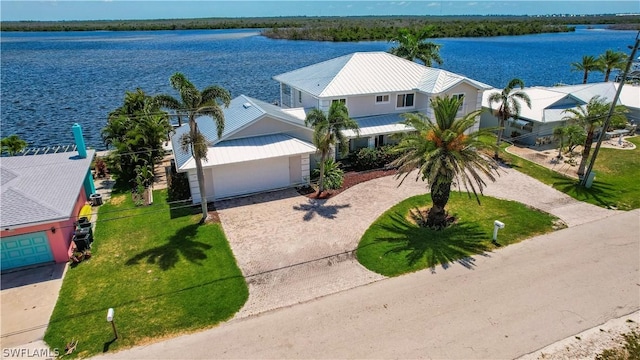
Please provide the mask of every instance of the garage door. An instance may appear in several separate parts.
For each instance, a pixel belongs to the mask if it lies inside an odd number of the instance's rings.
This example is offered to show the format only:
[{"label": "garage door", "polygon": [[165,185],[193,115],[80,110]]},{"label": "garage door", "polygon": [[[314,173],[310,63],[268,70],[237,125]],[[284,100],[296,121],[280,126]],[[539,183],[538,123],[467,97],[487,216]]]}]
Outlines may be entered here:
[{"label": "garage door", "polygon": [[45,231],[44,232],[33,233],[1,238],[1,269],[6,270],[14,268],[42,263],[51,262],[54,260]]},{"label": "garage door", "polygon": [[274,189],[285,187],[290,185],[289,167],[289,157],[281,157],[268,159],[215,166],[213,171],[214,194],[216,199]]}]

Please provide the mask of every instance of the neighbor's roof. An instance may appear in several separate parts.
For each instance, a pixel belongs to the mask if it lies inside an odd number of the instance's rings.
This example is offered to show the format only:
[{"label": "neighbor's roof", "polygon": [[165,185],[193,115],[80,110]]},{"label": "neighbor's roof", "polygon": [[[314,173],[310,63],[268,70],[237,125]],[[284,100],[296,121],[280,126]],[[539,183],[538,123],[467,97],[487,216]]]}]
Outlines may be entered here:
[{"label": "neighbor's roof", "polygon": [[2,228],[21,226],[65,219],[74,215],[73,211],[95,152],[88,149],[86,158],[79,158],[76,152],[59,153],[40,155],[3,157],[0,163],[0,186],[1,190],[0,223]]},{"label": "neighbor's roof", "polygon": [[[202,163],[203,167],[258,160],[277,157],[316,153],[316,149],[313,145],[285,134],[268,135],[252,137],[223,141],[208,149],[207,160]],[[187,170],[196,168],[194,159],[190,158],[179,170]]]},{"label": "neighbor's roof", "polygon": [[357,52],[275,76],[274,80],[311,94],[317,97],[334,97],[367,94],[375,94],[404,91],[418,91],[434,94],[441,93],[458,84],[464,82],[479,89],[490,89],[489,85],[443,70],[424,66],[385,52]]},{"label": "neighbor's roof", "polygon": [[[399,133],[414,130],[412,127],[400,123],[405,119],[399,114],[386,114],[384,115],[379,115],[355,118],[354,119],[359,125],[359,136],[364,137],[394,133]],[[343,130],[342,134],[348,138],[354,138],[359,137],[355,130]]]},{"label": "neighbor's roof", "polygon": [[[224,131],[219,139],[217,135],[217,128],[212,118],[208,116],[202,116],[196,119],[197,124],[200,131],[211,144],[215,145],[260,119],[266,115],[275,119],[298,126],[304,127],[304,121],[276,106],[244,95],[240,95],[232,100],[228,108],[223,108],[225,119]],[[189,132],[189,125],[185,123],[180,127],[176,128],[175,133],[172,137],[172,142],[176,164],[179,169],[183,168],[187,161],[191,160],[191,154],[181,151],[180,144],[180,137],[184,134]]]},{"label": "neighbor's roof", "polygon": [[[620,96],[620,103],[624,105],[629,108],[640,109],[640,85],[625,84],[622,89]],[[616,91],[620,83],[615,83]]]},{"label": "neighbor's roof", "polygon": [[[567,115],[564,111],[568,109],[573,109],[588,103],[590,99],[597,95],[605,99],[610,102],[615,97],[616,87],[615,83],[611,82],[564,86],[546,87],[536,87],[524,88],[522,91],[528,95],[531,101],[531,109],[524,102],[520,101],[521,107],[520,118],[545,123],[560,121]],[[502,91],[499,88],[483,92],[483,99],[482,106],[486,108],[498,109],[500,103],[489,104],[488,100],[491,94]],[[621,95],[619,103],[625,104]],[[627,86],[625,86],[622,91],[624,93]],[[627,101],[631,102],[631,98]],[[638,99],[636,103],[640,102]]]}]

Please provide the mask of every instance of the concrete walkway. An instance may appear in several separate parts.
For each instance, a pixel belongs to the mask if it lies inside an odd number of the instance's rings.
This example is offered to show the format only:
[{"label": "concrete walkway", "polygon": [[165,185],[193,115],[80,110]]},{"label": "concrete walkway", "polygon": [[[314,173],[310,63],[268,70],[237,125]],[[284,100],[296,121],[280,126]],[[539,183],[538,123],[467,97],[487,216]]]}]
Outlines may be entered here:
[{"label": "concrete walkway", "polygon": [[[425,182],[415,180],[415,176],[409,177],[401,186],[393,176],[371,180],[349,189],[328,200],[312,200],[299,195],[293,190],[260,195],[217,203],[218,212],[226,234],[240,267],[248,281],[250,290],[249,300],[235,318],[240,318],[307,301],[381,280],[383,276],[368,271],[357,262],[352,253],[366,229],[387,209],[408,197],[426,192]],[[615,211],[605,209],[578,201],[526,175],[511,169],[500,169],[500,178],[494,183],[489,183],[484,194],[504,199],[515,200],[558,216],[569,226],[574,226],[613,215]]]},{"label": "concrete walkway", "polygon": [[254,317],[229,322],[210,330],[99,357],[126,359],[298,358],[388,358],[511,359],[540,349],[547,345],[640,309],[639,280],[640,270],[640,209],[533,238],[499,250],[486,257],[478,257],[472,270],[458,264],[437,273],[423,271],[381,281],[296,306],[277,310]]}]

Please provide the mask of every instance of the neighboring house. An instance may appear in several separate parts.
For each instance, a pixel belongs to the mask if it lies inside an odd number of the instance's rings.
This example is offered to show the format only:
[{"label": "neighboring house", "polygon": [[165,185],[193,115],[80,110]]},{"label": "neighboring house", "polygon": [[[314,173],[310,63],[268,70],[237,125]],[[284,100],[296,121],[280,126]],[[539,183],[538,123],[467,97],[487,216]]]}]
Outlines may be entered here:
[{"label": "neighboring house", "polygon": [[[223,135],[218,139],[215,123],[211,117],[202,116],[197,119],[198,128],[210,143],[207,159],[202,161],[208,201],[289,187],[302,184],[308,184],[310,172],[310,155],[315,153],[316,149],[312,142],[313,130],[304,126],[304,120],[274,105],[242,95],[232,100],[228,108],[222,108],[226,119]],[[192,155],[183,151],[180,147],[180,137],[189,131],[189,125],[185,124],[177,129],[172,138],[176,167],[178,172],[187,172],[193,203],[201,203],[201,198],[197,180],[195,161]]]},{"label": "neighboring house", "polygon": [[44,263],[65,262],[69,260],[73,233],[75,229],[74,224],[81,209],[95,190],[90,167],[95,151],[85,149],[79,124],[75,124],[73,129],[78,151],[38,155],[3,157],[0,163],[0,217],[1,267],[2,271]]},{"label": "neighboring house", "polygon": [[[306,114],[314,107],[327,111],[333,101],[345,102],[351,116],[360,124],[359,136],[353,131],[344,132],[350,140],[350,151],[365,147],[378,147],[392,142],[391,134],[414,130],[402,124],[402,113],[421,111],[434,118],[429,99],[447,94],[463,98],[460,116],[481,108],[482,92],[491,86],[442,70],[426,67],[384,52],[350,54],[273,77],[280,83],[281,92],[280,107],[244,96],[233,99],[229,107],[223,109],[225,116],[225,127],[222,136],[218,139],[215,125],[211,117],[203,116],[197,119],[198,127],[210,143],[207,158],[203,163],[207,200],[211,201],[309,183],[310,170],[316,166],[316,148],[312,143],[313,129],[304,125]],[[201,202],[194,160],[191,154],[180,150],[180,137],[190,130],[188,125],[182,125],[172,137],[177,170],[188,174],[193,204]]]},{"label": "neighboring house", "polygon": [[[505,139],[528,145],[533,145],[547,141],[552,137],[554,127],[565,126],[567,114],[565,110],[585,105],[595,96],[606,98],[610,103],[614,98],[619,84],[611,81],[606,83],[593,83],[568,86],[546,87],[530,87],[522,90],[531,98],[531,109],[521,102],[520,116],[516,119],[509,119],[505,125]],[[623,89],[618,103],[626,106],[630,110],[626,117],[637,125],[640,121],[640,87],[626,84]],[[498,126],[498,119],[494,113],[499,107],[500,103],[489,104],[488,99],[492,93],[501,90],[493,89],[484,93],[482,105],[485,110],[481,116],[480,127],[484,128]]]},{"label": "neighboring house", "polygon": [[433,112],[429,100],[438,96],[449,95],[461,97],[464,101],[458,116],[463,116],[473,111],[481,109],[482,92],[492,87],[480,82],[444,70],[427,67],[385,52],[360,52],[343,56],[275,76],[274,79],[280,83],[280,105],[284,108],[298,108],[295,114],[301,114],[313,108],[318,108],[327,112],[333,101],[340,101],[345,103],[352,118],[357,121],[360,127],[359,136],[353,131],[346,131],[345,135],[350,139],[350,151],[365,147],[378,147],[392,142],[390,135],[413,130],[399,123],[403,120],[401,114],[409,112],[422,112],[433,119]]}]

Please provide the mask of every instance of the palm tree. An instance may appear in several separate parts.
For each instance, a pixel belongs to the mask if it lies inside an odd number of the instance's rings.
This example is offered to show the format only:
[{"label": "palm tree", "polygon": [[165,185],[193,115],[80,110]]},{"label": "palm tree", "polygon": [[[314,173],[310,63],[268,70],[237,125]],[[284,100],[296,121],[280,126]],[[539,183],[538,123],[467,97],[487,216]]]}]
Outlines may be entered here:
[{"label": "palm tree", "polygon": [[519,101],[524,101],[527,106],[531,109],[531,101],[528,95],[522,90],[513,91],[517,87],[524,90],[524,82],[517,78],[513,78],[501,92],[495,92],[489,95],[489,101],[490,108],[493,103],[500,104],[499,108],[495,113],[499,120],[499,126],[494,157],[497,159],[499,158],[498,150],[501,143],[506,121],[511,118],[519,118],[521,106]]},{"label": "palm tree", "polygon": [[2,151],[7,153],[8,155],[12,156],[24,150],[28,143],[15,134],[9,136],[0,140],[0,144]]},{"label": "palm tree", "polygon": [[[586,137],[583,148],[581,161],[577,173],[581,178],[584,174],[586,165],[594,140],[594,133],[604,122],[609,112],[611,104],[606,102],[606,100],[597,95],[590,99],[589,103],[585,106],[580,106],[577,108],[568,109],[562,112],[569,114],[562,119],[572,123],[576,123],[582,126],[586,132]],[[622,105],[616,105],[612,118],[617,120],[621,118],[626,119],[625,113],[629,111]],[[607,130],[603,129],[601,132]]]},{"label": "palm tree", "polygon": [[560,126],[553,129],[553,135],[554,139],[558,141],[559,145],[558,149],[559,151],[557,157],[557,159],[562,159],[562,151],[564,147],[565,143],[566,133],[566,127],[562,126]]},{"label": "palm tree", "polygon": [[605,53],[601,54],[598,58],[601,66],[605,73],[604,82],[608,82],[612,70],[620,70],[624,69],[626,62],[626,55],[622,52],[618,52],[608,49]]},{"label": "palm tree", "polygon": [[418,30],[414,33],[405,28],[399,30],[397,35],[391,38],[390,41],[398,43],[398,46],[390,49],[389,52],[394,55],[413,61],[417,59],[423,62],[425,66],[431,66],[433,61],[442,66],[443,61],[439,54],[440,47],[442,46],[425,40],[432,38],[433,26],[428,26],[420,30]]},{"label": "palm tree", "polygon": [[324,180],[326,159],[333,146],[338,145],[339,152],[343,155],[348,152],[348,139],[342,134],[342,130],[352,129],[358,132],[359,127],[357,122],[349,117],[348,109],[344,103],[336,101],[331,104],[327,115],[321,109],[314,109],[310,111],[305,120],[305,125],[314,127],[313,143],[321,154],[320,167],[320,172],[318,196],[320,196],[324,190]]},{"label": "palm tree", "polygon": [[105,145],[115,148],[108,160],[110,168],[118,178],[118,183],[131,185],[133,189],[136,185],[137,167],[152,166],[165,155],[162,146],[172,128],[167,115],[154,101],[152,97],[144,93],[140,88],[133,92],[126,91],[123,105],[109,113],[106,126],[102,130],[101,134]]},{"label": "palm tree", "polygon": [[[165,94],[157,95],[154,100],[162,106],[176,111],[178,116],[185,114],[188,118],[188,122],[190,130],[190,139],[200,139],[198,127],[196,121],[196,116],[210,116],[216,124],[218,138],[221,137],[225,126],[225,120],[224,113],[220,107],[220,103],[224,104],[225,108],[229,106],[231,99],[230,93],[224,88],[217,86],[210,86],[200,91],[181,73],[175,73],[170,78],[170,85],[180,94],[180,100]],[[207,200],[202,165],[203,153],[198,151],[192,151],[196,165],[197,178],[201,197],[202,216],[201,223],[204,223],[208,217]]]},{"label": "palm tree", "polygon": [[480,137],[490,133],[490,129],[485,129],[475,132],[467,133],[474,125],[481,111],[475,111],[459,119],[455,118],[462,101],[456,98],[447,96],[431,99],[431,105],[434,109],[435,123],[420,112],[404,114],[405,124],[416,129],[416,132],[404,135],[394,150],[402,155],[391,164],[398,167],[397,177],[404,181],[410,173],[417,169],[416,182],[420,177],[429,184],[433,205],[428,211],[426,225],[436,229],[442,229],[448,225],[447,214],[445,208],[449,199],[452,184],[463,185],[468,194],[470,189],[479,203],[478,190],[481,194],[485,185],[482,175],[494,182],[495,161],[483,155],[479,150],[492,149],[496,146],[480,141]]},{"label": "palm tree", "polygon": [[589,72],[594,71],[601,71],[602,67],[601,63],[593,56],[589,55],[584,55],[581,62],[577,62],[571,63],[572,71],[584,71],[583,81],[583,85],[587,83],[588,77]]}]

